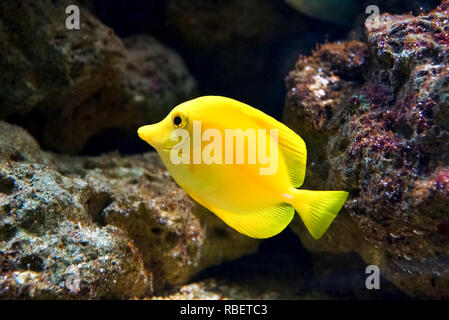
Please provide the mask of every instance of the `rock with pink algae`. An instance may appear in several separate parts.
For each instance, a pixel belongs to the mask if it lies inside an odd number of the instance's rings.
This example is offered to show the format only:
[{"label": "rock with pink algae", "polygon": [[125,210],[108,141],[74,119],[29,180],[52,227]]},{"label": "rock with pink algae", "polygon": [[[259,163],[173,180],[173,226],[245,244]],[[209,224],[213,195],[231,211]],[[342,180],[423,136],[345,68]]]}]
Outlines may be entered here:
[{"label": "rock with pink algae", "polygon": [[65,23],[68,16],[65,11],[66,7],[74,2],[69,0],[53,1],[47,0],[39,1],[25,0],[20,2],[5,0],[0,2],[0,70],[0,119],[19,124],[30,131],[46,149],[72,153],[79,152],[91,138],[109,129],[120,130],[121,134],[132,133],[135,140],[135,132],[140,124],[159,121],[174,106],[196,94],[196,84],[179,56],[149,36],[128,39],[124,42],[110,29],[89,13],[86,8],[80,7],[80,30],[67,30]]},{"label": "rock with pink algae", "polygon": [[152,153],[124,158],[117,154],[110,154],[99,157],[79,157],[59,156],[41,151],[37,142],[20,127],[0,122],[0,298],[74,299],[123,298],[149,296],[164,288],[185,283],[193,275],[212,265],[234,259],[257,250],[258,242],[231,229],[209,212],[197,206],[175,183],[164,168],[157,155]]},{"label": "rock with pink algae", "polygon": [[339,214],[328,233],[319,241],[313,242],[298,219],[294,225],[294,229],[309,249],[342,253],[357,250],[367,263],[379,265],[382,273],[409,295],[423,297],[449,297],[449,184],[449,1],[443,1],[442,5],[428,14],[419,16],[382,14],[379,25],[366,25],[366,43],[356,42],[335,43],[322,45],[309,57],[301,57],[286,80],[288,91],[284,116],[285,122],[305,139],[309,150],[308,169],[305,187],[321,189],[344,189],[351,193],[345,206],[346,210]]}]

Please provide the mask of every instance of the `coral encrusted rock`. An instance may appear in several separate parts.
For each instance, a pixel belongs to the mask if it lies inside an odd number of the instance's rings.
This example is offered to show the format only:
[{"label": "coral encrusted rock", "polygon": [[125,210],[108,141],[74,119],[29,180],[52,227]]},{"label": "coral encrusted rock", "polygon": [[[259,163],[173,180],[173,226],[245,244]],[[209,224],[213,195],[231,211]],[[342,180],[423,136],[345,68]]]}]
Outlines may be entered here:
[{"label": "coral encrusted rock", "polygon": [[41,151],[37,142],[22,128],[0,121],[0,298],[75,298],[127,298],[153,295],[163,288],[184,284],[192,276],[210,266],[257,251],[258,241],[242,235],[228,227],[219,219],[205,209],[196,205],[174,182],[155,153],[126,157],[122,157],[117,153],[107,154],[100,157],[74,157],[49,153]]},{"label": "coral encrusted rock", "polygon": [[439,7],[424,16],[381,14],[380,24],[366,24],[365,42],[328,43],[321,46],[309,57],[301,57],[286,80],[288,91],[284,113],[285,122],[304,138],[309,149],[308,169],[305,187],[320,189],[341,189],[350,191],[349,199],[327,234],[319,241],[312,241],[298,219],[293,227],[308,248],[312,250],[342,253],[354,250],[360,253],[366,262],[379,265],[382,274],[409,295],[423,297],[449,297],[449,58],[449,1],[444,1]]}]

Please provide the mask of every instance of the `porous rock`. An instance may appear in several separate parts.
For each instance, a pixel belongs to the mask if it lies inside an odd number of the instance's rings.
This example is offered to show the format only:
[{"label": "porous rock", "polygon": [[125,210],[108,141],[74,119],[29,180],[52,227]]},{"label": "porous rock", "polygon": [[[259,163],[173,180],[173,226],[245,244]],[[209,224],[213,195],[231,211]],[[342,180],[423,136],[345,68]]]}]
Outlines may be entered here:
[{"label": "porous rock", "polygon": [[37,142],[23,129],[3,122],[0,126],[1,140],[7,148],[0,144],[0,263],[0,298],[124,298],[147,296],[158,292],[161,288],[183,284],[192,276],[209,266],[240,257],[257,249],[258,242],[231,229],[211,213],[197,205],[177,186],[154,153],[127,157],[122,157],[116,153],[95,157],[74,157],[49,153],[41,151]]},{"label": "porous rock", "polygon": [[196,84],[178,55],[165,47],[149,36],[141,36],[126,40],[126,44],[110,29],[89,13],[87,9],[80,5],[80,29],[66,29],[67,16],[66,7],[74,1],[57,0],[27,1],[1,1],[0,6],[0,67],[2,71],[0,75],[0,118],[25,126],[46,149],[74,153],[79,152],[90,139],[108,129],[122,130],[124,134],[132,132],[141,124],[159,121],[175,105],[195,95]]},{"label": "porous rock", "polygon": [[449,239],[448,235],[449,171],[449,129],[448,76],[449,2],[443,1],[441,5],[430,13],[417,16],[382,14],[379,24],[366,24],[365,42],[348,42],[323,44],[309,57],[301,57],[286,80],[288,91],[284,113],[285,122],[305,138],[309,151],[308,170],[305,187],[320,189],[342,189],[351,192],[348,201],[326,235],[318,241],[313,242],[298,219],[292,227],[310,250],[342,253],[357,250],[367,263],[380,266],[381,273],[410,296],[441,298],[449,296]]}]

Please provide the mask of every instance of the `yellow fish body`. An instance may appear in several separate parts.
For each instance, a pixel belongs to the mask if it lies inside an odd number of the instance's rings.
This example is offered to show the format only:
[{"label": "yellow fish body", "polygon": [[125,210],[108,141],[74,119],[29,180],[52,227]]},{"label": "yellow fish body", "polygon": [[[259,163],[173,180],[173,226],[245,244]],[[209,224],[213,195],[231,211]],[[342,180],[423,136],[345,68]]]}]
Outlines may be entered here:
[{"label": "yellow fish body", "polygon": [[[244,234],[254,238],[268,238],[281,232],[291,221],[296,209],[310,233],[316,240],[323,235],[343,205],[348,195],[346,191],[320,191],[298,190],[304,180],[306,164],[306,146],[301,137],[280,122],[258,110],[236,100],[217,96],[205,96],[180,104],[171,111],[165,119],[158,123],[141,127],[138,131],[139,136],[155,148],[175,181],[196,201],[214,213],[231,227]],[[235,134],[241,134],[241,141]]]}]

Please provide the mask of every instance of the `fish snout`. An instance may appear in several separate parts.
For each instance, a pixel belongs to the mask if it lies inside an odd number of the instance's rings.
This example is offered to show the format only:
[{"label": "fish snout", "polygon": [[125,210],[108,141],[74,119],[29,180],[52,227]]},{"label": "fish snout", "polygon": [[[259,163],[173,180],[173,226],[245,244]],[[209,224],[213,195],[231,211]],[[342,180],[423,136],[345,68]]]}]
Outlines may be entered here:
[{"label": "fish snout", "polygon": [[160,128],[159,124],[152,124],[150,125],[146,125],[139,128],[137,132],[139,137],[143,140],[151,145],[156,149],[159,145],[158,141],[158,137],[160,137]]}]

